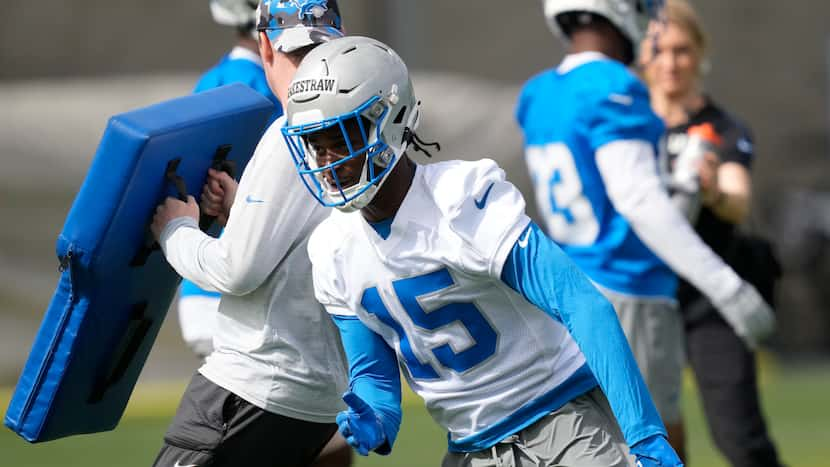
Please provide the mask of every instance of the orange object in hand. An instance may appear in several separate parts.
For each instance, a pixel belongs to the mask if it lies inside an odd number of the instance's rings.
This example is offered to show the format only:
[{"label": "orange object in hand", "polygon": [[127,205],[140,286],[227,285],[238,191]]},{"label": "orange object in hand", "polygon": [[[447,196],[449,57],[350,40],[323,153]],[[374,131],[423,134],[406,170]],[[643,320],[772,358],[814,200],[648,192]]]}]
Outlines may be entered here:
[{"label": "orange object in hand", "polygon": [[692,126],[686,131],[690,138],[695,137],[707,142],[715,146],[720,146],[722,143],[722,138],[716,131],[714,127],[711,123],[708,122]]}]

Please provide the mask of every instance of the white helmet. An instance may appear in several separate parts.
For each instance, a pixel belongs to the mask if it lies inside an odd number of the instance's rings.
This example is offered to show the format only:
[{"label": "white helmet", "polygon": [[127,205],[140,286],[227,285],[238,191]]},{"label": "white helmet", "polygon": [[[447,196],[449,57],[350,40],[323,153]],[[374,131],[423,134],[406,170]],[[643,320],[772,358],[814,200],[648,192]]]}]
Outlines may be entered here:
[{"label": "white helmet", "polygon": [[[411,142],[418,149],[418,140],[414,133],[418,126],[420,102],[416,98],[407,68],[402,60],[391,48],[380,42],[366,37],[351,36],[333,40],[317,47],[306,56],[297,70],[289,91],[286,109],[287,123],[282,130],[300,174],[307,187],[322,205],[335,207],[346,212],[360,209],[369,204]],[[314,150],[306,143],[308,135],[338,126],[348,149],[348,155],[332,164],[318,166]],[[363,158],[364,162],[359,180],[347,186],[342,185],[334,169],[339,165],[354,158]],[[351,141],[345,127],[356,122],[362,135],[362,141]],[[323,177],[327,173],[332,175],[333,181],[328,181]]]},{"label": "white helmet", "polygon": [[210,0],[210,8],[214,21],[219,24],[229,26],[233,26],[241,31],[255,33],[254,28],[257,19],[256,12],[258,4],[258,0]]},{"label": "white helmet", "polygon": [[570,18],[568,14],[588,13],[602,17],[609,21],[630,43],[632,54],[631,60],[633,60],[640,43],[644,36],[650,20],[659,17],[664,1],[660,0],[543,0],[544,12],[549,28],[566,43],[570,41],[569,34],[569,25],[563,22]]}]

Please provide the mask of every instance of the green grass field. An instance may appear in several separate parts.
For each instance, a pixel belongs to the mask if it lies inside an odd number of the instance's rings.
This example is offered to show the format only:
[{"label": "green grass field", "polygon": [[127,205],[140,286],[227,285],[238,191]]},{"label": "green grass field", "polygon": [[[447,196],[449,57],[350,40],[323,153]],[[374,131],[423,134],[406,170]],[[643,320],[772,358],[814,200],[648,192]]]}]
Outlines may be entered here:
[{"label": "green grass field", "polygon": [[[0,467],[35,467],[50,466],[73,467],[150,466],[159,446],[162,435],[171,417],[185,383],[181,382],[161,385],[143,385],[138,388],[119,427],[112,432],[94,435],[80,436],[38,445],[30,445],[6,429],[0,430]],[[763,397],[768,419],[784,459],[791,467],[827,467],[830,462],[830,366],[815,366],[790,368],[767,362],[762,371]],[[445,448],[445,435],[432,421],[417,398],[407,393],[405,400],[403,426],[392,457],[373,456],[358,459],[357,467],[385,466],[418,467],[439,465]],[[707,434],[695,388],[688,377],[684,392],[691,465],[698,467],[725,467],[726,463],[714,450]],[[0,391],[2,407],[8,406],[9,390]]]}]

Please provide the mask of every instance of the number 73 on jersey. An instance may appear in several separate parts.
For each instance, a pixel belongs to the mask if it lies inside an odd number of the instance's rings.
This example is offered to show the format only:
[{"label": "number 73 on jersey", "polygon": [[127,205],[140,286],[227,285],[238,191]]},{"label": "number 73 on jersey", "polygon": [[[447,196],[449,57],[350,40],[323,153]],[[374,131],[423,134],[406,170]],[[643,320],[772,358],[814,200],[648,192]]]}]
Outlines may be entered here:
[{"label": "number 73 on jersey", "polygon": [[570,149],[563,143],[553,143],[539,146],[528,146],[526,150],[526,161],[534,184],[536,197],[540,211],[544,217],[548,235],[559,243],[576,246],[589,246],[595,242],[599,233],[599,224],[591,204],[584,192],[583,182]]}]

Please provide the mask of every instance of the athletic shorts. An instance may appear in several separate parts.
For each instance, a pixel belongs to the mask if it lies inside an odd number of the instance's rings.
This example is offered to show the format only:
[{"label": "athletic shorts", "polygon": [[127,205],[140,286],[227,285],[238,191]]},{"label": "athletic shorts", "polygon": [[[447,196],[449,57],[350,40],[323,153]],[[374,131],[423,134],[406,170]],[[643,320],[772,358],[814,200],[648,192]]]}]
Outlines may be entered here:
[{"label": "athletic shorts", "polygon": [[542,465],[550,465],[576,467],[634,467],[636,462],[629,450],[605,396],[599,388],[576,398],[523,430],[506,438],[488,449],[468,453],[448,452],[443,459],[442,467],[536,467]]},{"label": "athletic shorts", "polygon": [[600,289],[614,306],[625,334],[656,407],[665,424],[675,424],[681,421],[681,404],[682,374],[685,363],[685,349],[683,320],[676,301],[668,299],[633,297],[611,292],[606,289]]},{"label": "athletic shorts", "polygon": [[196,373],[187,387],[173,421],[164,437],[164,443],[154,463],[155,467],[223,467],[228,466],[297,467],[310,465],[337,430],[337,424],[314,423],[295,419],[271,413],[253,405]]}]

